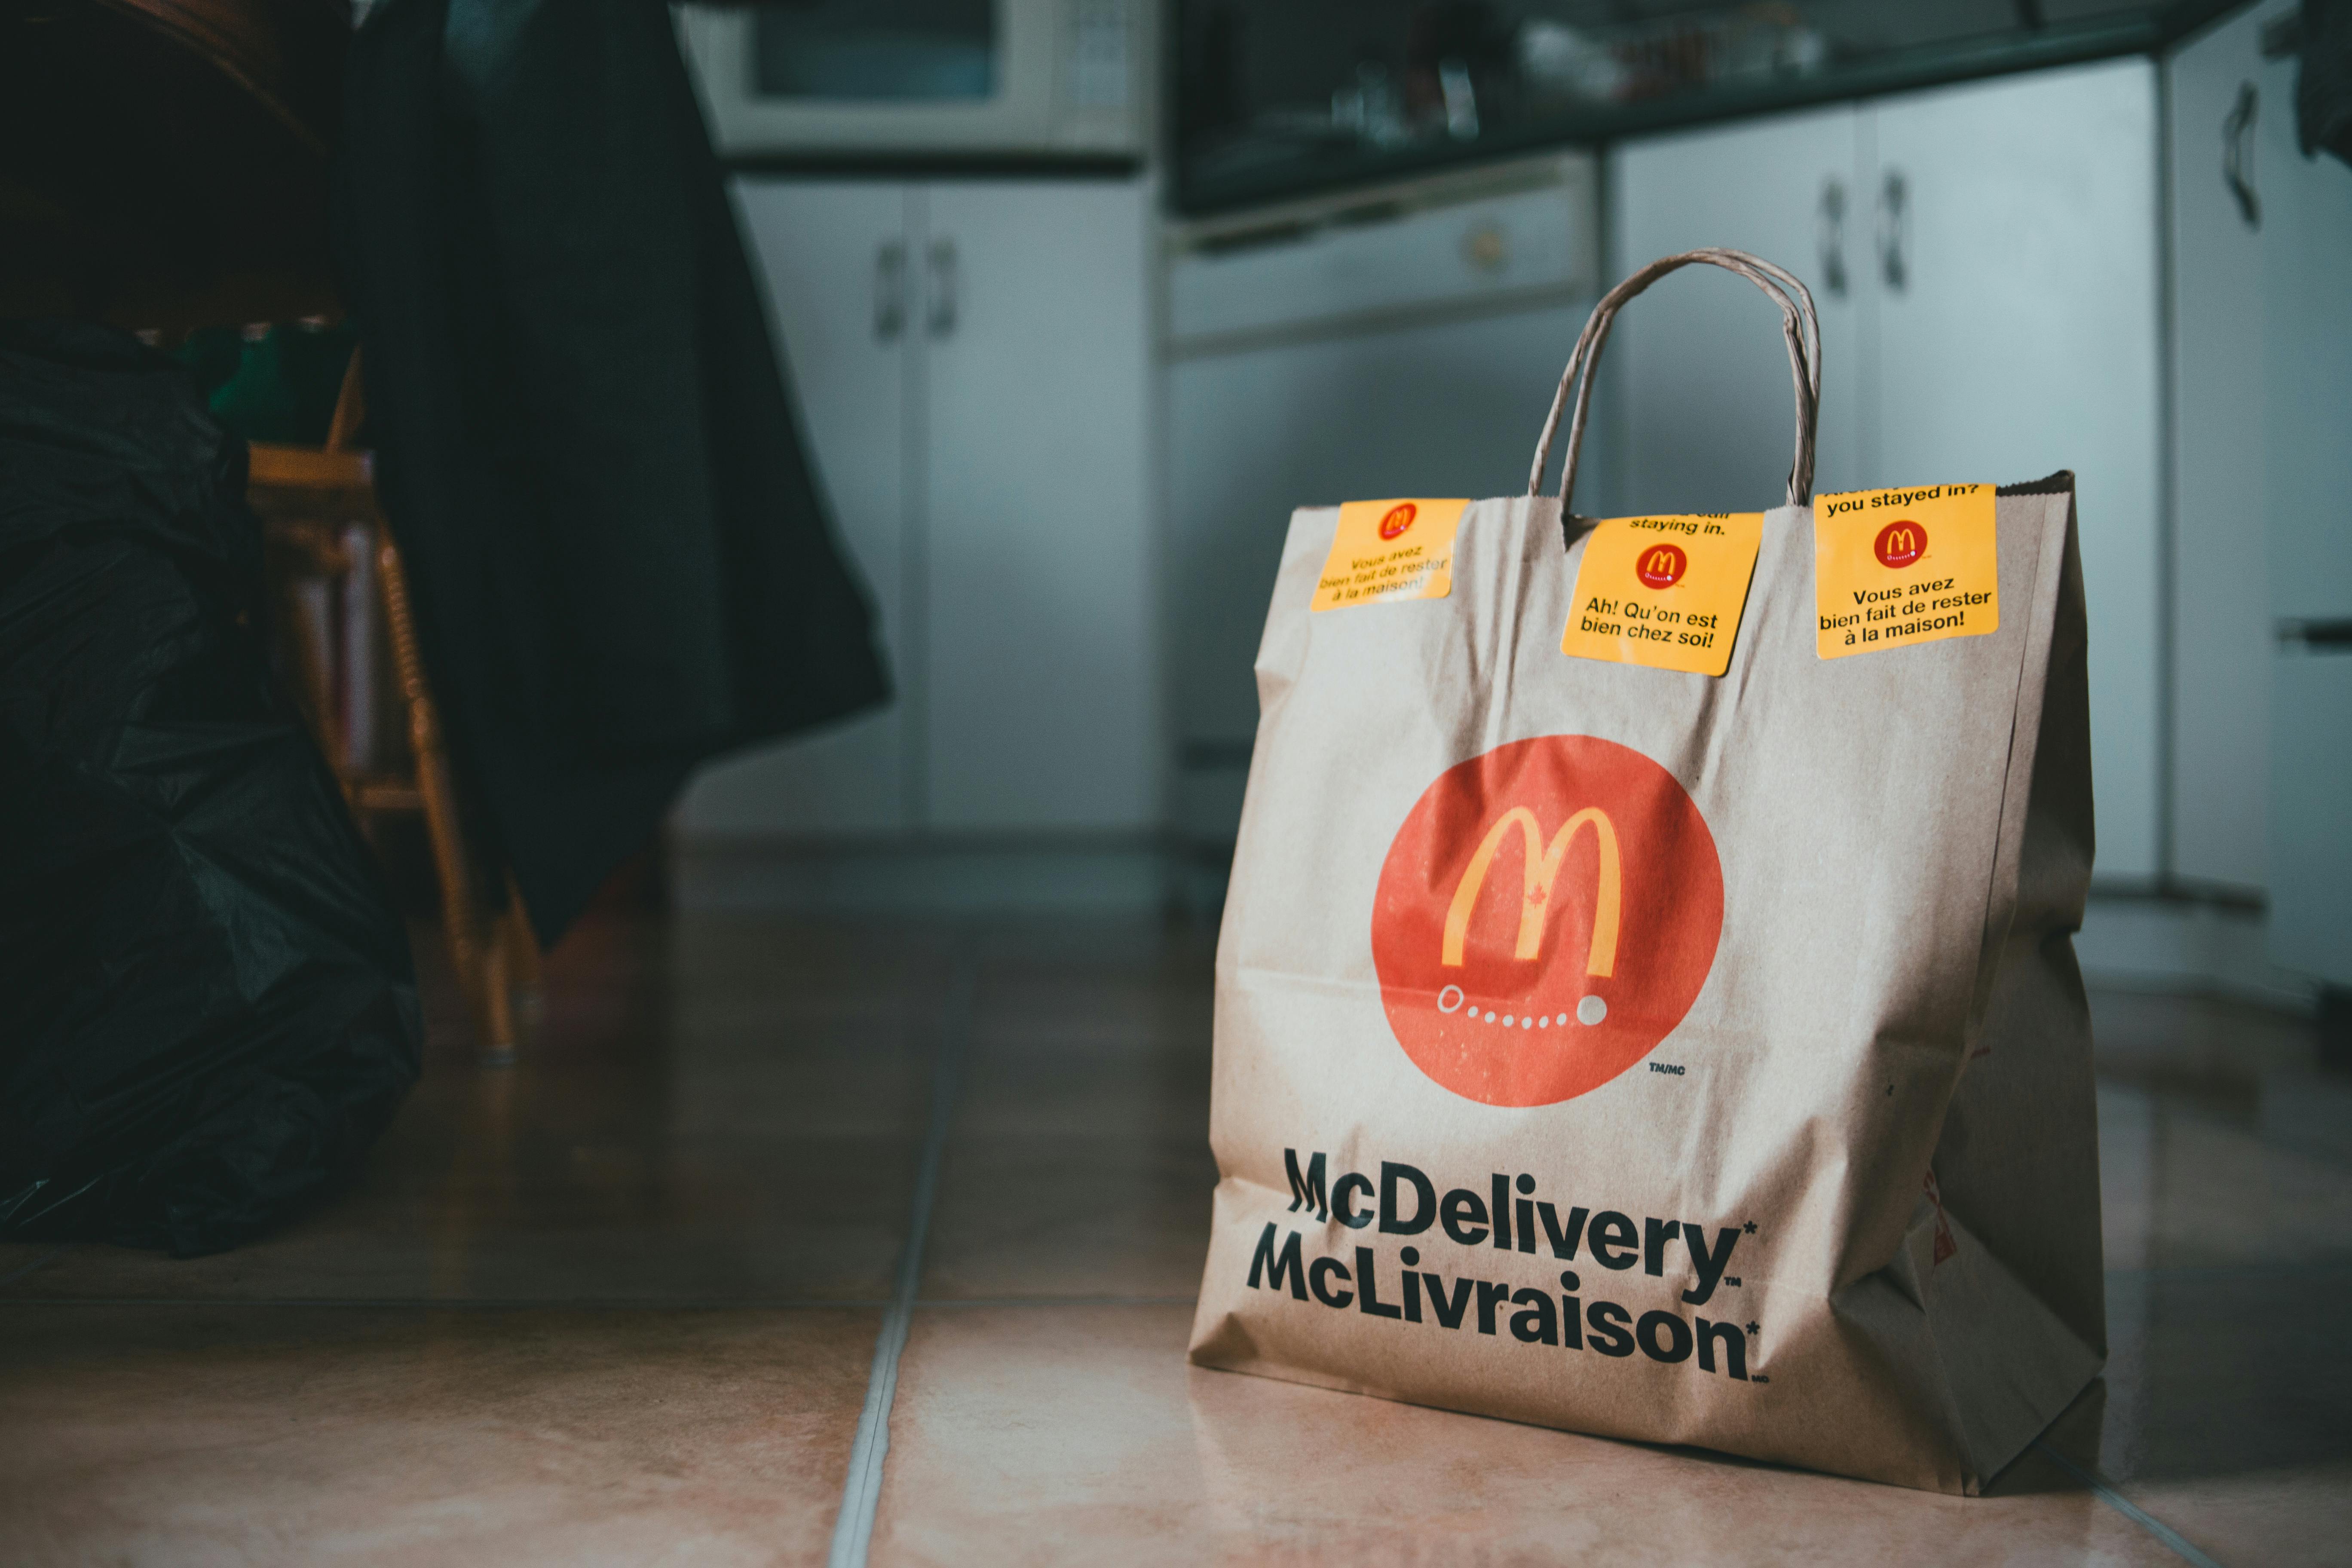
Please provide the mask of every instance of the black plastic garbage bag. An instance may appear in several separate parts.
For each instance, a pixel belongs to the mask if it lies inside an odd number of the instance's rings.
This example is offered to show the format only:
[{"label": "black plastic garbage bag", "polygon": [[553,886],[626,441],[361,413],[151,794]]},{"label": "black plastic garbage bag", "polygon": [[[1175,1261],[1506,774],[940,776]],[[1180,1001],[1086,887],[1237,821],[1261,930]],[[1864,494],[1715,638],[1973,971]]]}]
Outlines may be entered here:
[{"label": "black plastic garbage bag", "polygon": [[77,324],[0,322],[0,1238],[100,1238],[189,1256],[236,1246],[274,1223],[356,1163],[419,1074],[422,1026],[406,936],[321,754],[271,676],[266,651],[260,528],[243,502],[245,450],[213,422],[187,370],[119,332]]}]

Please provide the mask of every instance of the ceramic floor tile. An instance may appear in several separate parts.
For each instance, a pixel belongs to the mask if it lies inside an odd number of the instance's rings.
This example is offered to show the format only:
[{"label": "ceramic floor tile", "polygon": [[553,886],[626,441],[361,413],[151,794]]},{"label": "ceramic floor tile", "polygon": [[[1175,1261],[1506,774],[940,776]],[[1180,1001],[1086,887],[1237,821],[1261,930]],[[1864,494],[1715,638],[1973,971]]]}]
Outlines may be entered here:
[{"label": "ceramic floor tile", "polygon": [[1212,1021],[1213,993],[1207,973],[1173,973],[1144,969],[994,962],[985,966],[974,1000],[974,1033],[981,1037],[1008,1037],[1070,1040],[1150,1037],[1175,1044],[1205,1043]]},{"label": "ceramic floor tile", "polygon": [[11,1284],[56,1261],[67,1249],[58,1243],[0,1243],[0,1292]]},{"label": "ceramic floor tile", "polygon": [[1027,971],[1041,973],[1119,973],[1207,984],[1211,973],[1216,937],[1214,923],[1156,917],[1062,918],[1011,916],[968,929],[973,951],[992,973],[1002,975]]},{"label": "ceramic floor tile", "polygon": [[1205,1141],[1036,1135],[958,1140],[944,1161],[920,1294],[924,1300],[1028,1297],[1191,1299],[1197,1290],[1207,1249],[1215,1167]]},{"label": "ceramic floor tile", "polygon": [[2217,998],[2185,997],[2135,991],[2094,989],[2089,994],[2095,1056],[2104,1075],[2177,1087],[2226,1099],[2269,1070],[2309,1068],[2315,1058],[2315,1038],[2311,1022],[2256,1006]]},{"label": "ceramic floor tile", "polygon": [[[2112,1270],[2352,1262],[2352,1160],[2332,1156],[2315,1136],[2294,1144],[2266,1131],[2260,1122],[2224,1116],[2210,1099],[2108,1078],[2101,1083],[2098,1100],[2105,1263]],[[2352,1125],[2352,1084],[2314,1074],[2318,1081],[2294,1097],[2300,1108],[2316,1107]],[[2271,1121],[2287,1120],[2289,1112],[2273,1110]]]},{"label": "ceramic floor tile", "polygon": [[1181,1307],[929,1308],[919,1313],[902,1368],[872,1561],[884,1565],[1087,1563],[1301,1564],[1822,1563],[2174,1563],[2179,1560],[2144,1530],[2031,1453],[1983,1499],[1951,1499],[1696,1454],[1606,1441],[1186,1366],[1182,1355],[1191,1313]]},{"label": "ceramic floor tile", "polygon": [[972,1040],[952,1126],[956,1136],[1046,1136],[1077,1134],[1160,1139],[1207,1144],[1212,1053],[1208,1007],[1182,1007],[1175,1019],[1142,1020],[1118,1032],[1108,1028],[1055,1029],[1029,1023],[1026,1016],[999,1018],[993,1030]]},{"label": "ceramic floor tile", "polygon": [[1210,998],[1204,951],[1184,964],[1160,950],[1114,963],[1087,952],[987,958],[979,972],[961,1092],[955,1109],[921,1287],[925,1299],[1037,1297],[1189,1298],[1198,1286],[1216,1172],[1206,1141],[1211,1057]]},{"label": "ceramic floor tile", "polygon": [[2342,1304],[2352,1292],[2352,1264],[2329,1267],[2196,1270],[2108,1277],[2110,1403],[2099,1458],[2107,1474],[2130,1481],[2352,1460],[2352,1341]]},{"label": "ceramic floor tile", "polygon": [[2321,1070],[2309,1023],[2230,1002],[2096,991],[2092,995],[2095,1047],[2100,1073],[2099,1118],[2105,1262],[2111,1271],[2352,1264],[2352,1076]]},{"label": "ceramic floor tile", "polygon": [[895,921],[828,920],[720,911],[675,913],[648,925],[661,940],[656,951],[662,972],[684,986],[700,990],[784,988],[825,994],[899,994],[912,977],[922,977],[934,986],[943,984],[956,952],[969,946],[969,938],[954,924]]},{"label": "ceramic floor tile", "polygon": [[913,1139],[792,1137],[706,1141],[680,1149],[614,1138],[570,1141],[520,1135],[503,1146],[487,1138],[412,1163],[397,1146],[381,1150],[359,1184],[282,1228],[234,1251],[191,1260],[91,1244],[0,1288],[0,1298],[239,1300],[876,1300],[887,1296],[904,1236],[919,1150]]},{"label": "ceramic floor tile", "polygon": [[[878,1017],[929,1026],[946,991],[955,946],[953,933],[918,927],[837,926],[753,916],[698,914],[661,918],[597,918],[576,927],[546,957],[536,1025],[521,1045],[523,1060],[566,1058],[638,1048],[647,1039],[667,1039],[679,1024],[719,1026],[690,1030],[699,1045],[725,1045],[730,1020],[739,1018],[762,1030],[835,1021],[861,1024]],[[423,925],[411,930],[421,988],[435,1026],[431,1046],[455,1061],[471,1059],[474,1045],[437,931]]]},{"label": "ceramic floor tile", "polygon": [[457,1564],[788,1564],[823,1562],[865,1389],[878,1314],[870,1310],[563,1312],[175,1306],[68,1310],[20,1303],[0,1306],[0,1430],[9,1434],[0,1474],[0,1560],[18,1568],[77,1565]]},{"label": "ceramic floor tile", "polygon": [[[481,1071],[428,931],[421,956],[435,1028],[426,1079],[353,1188],[255,1247],[190,1263],[93,1246],[0,1249],[0,1563],[764,1563],[821,1560],[908,1209],[941,1039],[961,1039],[964,1063],[921,1287],[921,1307],[903,1365],[873,1560],[878,1563],[2172,1563],[2163,1542],[2033,1449],[1979,1500],[1949,1500],[1690,1453],[1619,1444],[1187,1367],[1183,1343],[1205,1249],[1214,1167],[1206,1146],[1213,932],[1167,922],[1013,921],[972,927],[702,915],[591,921],[550,956],[538,1033],[512,1072]],[[2352,1356],[2338,1328],[2352,1278],[2352,1080],[2315,1068],[2306,1026],[2229,1005],[2097,994],[2111,1367],[2045,1440],[2223,1563],[2334,1563],[2352,1535]],[[974,975],[968,1016],[948,1019],[959,972]],[[747,1309],[817,1298],[840,1307]]]},{"label": "ceramic floor tile", "polygon": [[2344,1563],[2352,1531],[2352,1354],[2342,1303],[2352,1291],[2352,1265],[2111,1274],[2108,1290],[2111,1346],[2106,1408],[2096,1447],[2098,1468],[2128,1496],[2224,1563]]},{"label": "ceramic floor tile", "polygon": [[2343,1568],[2352,1552],[2352,1464],[2294,1465],[2250,1472],[2181,1479],[2124,1488],[2126,1495],[2175,1529],[2193,1545],[2221,1563],[2265,1568]]},{"label": "ceramic floor tile", "polygon": [[[890,955],[871,959],[872,974],[896,973],[898,989],[852,994],[824,955],[824,939],[771,922],[708,922],[688,933],[586,927],[551,957],[541,1023],[512,1069],[481,1068],[462,1030],[436,1037],[423,1079],[351,1187],[260,1241],[215,1258],[184,1261],[96,1246],[18,1279],[0,1269],[0,1296],[301,1300],[869,1300],[887,1296],[905,1233],[920,1143],[926,1131],[943,993],[929,971]],[[740,986],[679,976],[697,964],[750,977]],[[775,966],[761,970],[756,954],[774,949]]]}]

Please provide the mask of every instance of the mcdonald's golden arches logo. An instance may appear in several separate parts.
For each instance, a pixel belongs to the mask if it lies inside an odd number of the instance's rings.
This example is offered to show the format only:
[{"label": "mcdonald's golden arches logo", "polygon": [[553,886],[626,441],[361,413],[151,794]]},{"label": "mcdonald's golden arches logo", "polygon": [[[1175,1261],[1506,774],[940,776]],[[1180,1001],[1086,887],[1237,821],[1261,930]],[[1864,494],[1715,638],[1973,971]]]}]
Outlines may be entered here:
[{"label": "mcdonald's golden arches logo", "polygon": [[1680,547],[1669,542],[1659,542],[1643,549],[1636,561],[1636,576],[1644,586],[1654,590],[1661,590],[1674,586],[1683,576],[1687,568],[1687,556]]},{"label": "mcdonald's golden arches logo", "polygon": [[1398,504],[1383,515],[1378,526],[1379,536],[1384,541],[1392,541],[1400,537],[1412,525],[1418,514],[1418,509],[1412,502],[1405,501]]},{"label": "mcdonald's golden arches logo", "polygon": [[1902,569],[1915,564],[1926,552],[1927,540],[1926,530],[1918,522],[1908,520],[1898,520],[1885,526],[1877,534],[1874,543],[1874,553],[1881,564],[1890,569]]},{"label": "mcdonald's golden arches logo", "polygon": [[1386,1014],[1399,1043],[1424,1074],[1452,1091],[1489,1105],[1536,1106],[1569,1100],[1603,1085],[1646,1057],[1683,1019],[1705,983],[1719,939],[1723,903],[1722,872],[1710,832],[1691,797],[1667,770],[1633,749],[1589,735],[1552,735],[1508,743],[1445,771],[1423,793],[1392,841],[1375,895],[1371,942]]},{"label": "mcdonald's golden arches logo", "polygon": [[1526,962],[1539,958],[1550,907],[1550,895],[1566,852],[1580,828],[1592,828],[1599,863],[1586,973],[1602,978],[1612,974],[1622,901],[1622,872],[1614,826],[1607,814],[1596,806],[1576,812],[1544,849],[1538,820],[1526,806],[1514,806],[1503,814],[1479,846],[1459,882],[1449,909],[1441,948],[1441,965],[1465,967],[1469,921],[1493,861],[1512,828],[1519,828],[1523,846],[1524,888],[1514,958]]}]

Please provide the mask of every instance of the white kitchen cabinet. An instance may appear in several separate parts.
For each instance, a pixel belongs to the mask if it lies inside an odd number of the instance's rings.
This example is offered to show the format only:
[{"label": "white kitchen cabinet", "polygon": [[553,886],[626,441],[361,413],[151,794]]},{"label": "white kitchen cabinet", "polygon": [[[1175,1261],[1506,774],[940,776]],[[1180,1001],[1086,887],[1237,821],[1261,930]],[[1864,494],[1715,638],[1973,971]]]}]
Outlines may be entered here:
[{"label": "white kitchen cabinet", "polygon": [[2269,682],[2272,643],[2265,559],[2263,237],[2258,182],[2263,160],[2245,156],[2267,116],[2291,142],[2291,98],[2262,99],[2261,12],[2248,10],[2190,43],[2168,60],[2168,153],[2171,248],[2173,538],[2171,766],[2174,869],[2186,879],[2234,890],[2259,891],[2266,883],[2268,792],[2258,785],[2270,752]]},{"label": "white kitchen cabinet", "polygon": [[[2157,95],[2153,65],[2129,60],[2005,79],[1627,144],[1615,154],[1617,270],[1706,243],[1750,248],[1805,278],[1824,318],[1823,419],[1816,490],[1961,479],[2028,480],[2064,466],[2077,472],[2089,627],[2095,783],[2102,877],[2141,879],[2159,871],[2160,521]],[[1627,504],[1654,509],[1743,510],[1778,501],[1793,426],[1789,378],[1774,313],[1743,279],[1664,280],[1622,317]]]},{"label": "white kitchen cabinet", "polygon": [[[2274,962],[2334,987],[2352,987],[2352,168],[2332,154],[2303,155],[2294,129],[2296,62],[2285,56],[2263,61],[2254,82],[2259,104],[2250,180],[2261,202],[2263,489],[2270,633],[2272,747],[2269,783],[2268,947]],[[2297,7],[2267,4],[2256,13],[2263,24],[2290,20]]]},{"label": "white kitchen cabinet", "polygon": [[2352,651],[2287,646],[2276,654],[2271,679],[2272,699],[2284,721],[2276,725],[2270,757],[2270,805],[2276,855],[2266,944],[2273,962],[2302,975],[2336,987],[2352,987]]},{"label": "white kitchen cabinet", "polygon": [[[1861,199],[1856,109],[1844,105],[1712,130],[1648,138],[1621,151],[1611,185],[1615,202],[1616,277],[1660,256],[1717,245],[1748,251],[1795,272],[1813,292],[1822,336],[1823,378],[1814,483],[1822,491],[1854,488],[1860,482],[1863,357],[1857,269],[1867,270],[1868,204]],[[1620,314],[1605,353],[1602,392],[1623,398],[1624,505],[1666,511],[1753,510],[1781,504],[1795,434],[1792,382],[1776,310],[1753,283],[1718,268],[1693,266],[1660,280]]]},{"label": "white kitchen cabinet", "polygon": [[2067,467],[2075,472],[2086,612],[2098,871],[2107,879],[2141,880],[2161,873],[2162,515],[2158,176],[2156,70],[2148,60],[2133,59],[2025,76],[1887,101],[1871,112],[1880,189],[1904,181],[1899,288],[1878,268],[1877,433],[1868,455],[1879,485],[1950,479],[2028,479]]},{"label": "white kitchen cabinet", "polygon": [[2173,271],[2175,521],[2173,545],[2175,866],[2189,881],[2266,898],[2268,952],[2280,966],[2339,985],[2352,984],[2352,674],[2342,642],[2294,635],[2315,625],[2352,623],[2351,444],[2344,431],[2352,399],[2352,290],[2343,282],[2352,245],[2352,170],[2327,155],[2306,160],[2296,144],[2294,56],[2263,41],[2295,22],[2292,0],[2278,0],[2240,11],[2179,50],[2167,63]]},{"label": "white kitchen cabinet", "polygon": [[[816,481],[859,576],[874,600],[888,664],[903,689],[908,664],[909,449],[906,397],[911,376],[902,300],[913,196],[899,184],[763,183],[738,189],[747,236],[767,290]],[[758,750],[704,770],[681,803],[680,826],[708,835],[897,834],[918,818],[908,761],[916,750],[905,702],[812,736]]]},{"label": "white kitchen cabinet", "polygon": [[883,842],[1148,829],[1158,818],[1160,707],[1149,472],[1145,196],[1138,181],[864,182],[761,179],[740,182],[737,194],[767,282],[820,486],[879,611],[897,696],[886,710],[716,764],[697,777],[676,823],[684,838]]},{"label": "white kitchen cabinet", "polygon": [[926,235],[928,427],[925,442],[927,826],[949,830],[1139,829],[1156,823],[1163,763],[1148,465],[1150,365],[1144,205],[1134,186],[977,184],[931,186]]},{"label": "white kitchen cabinet", "polygon": [[[2352,623],[2352,167],[2331,153],[2303,154],[2295,129],[2296,60],[2284,56],[2262,62],[2253,180],[2262,199],[2263,446],[2270,606],[2276,631],[2291,622]],[[2256,14],[2265,23],[2292,19],[2298,7],[2273,4]],[[2294,709],[2282,706],[2275,717],[2280,727],[2303,721]],[[2345,819],[2339,814],[2331,824],[2339,835]],[[2352,658],[2342,651],[2314,657]]]}]

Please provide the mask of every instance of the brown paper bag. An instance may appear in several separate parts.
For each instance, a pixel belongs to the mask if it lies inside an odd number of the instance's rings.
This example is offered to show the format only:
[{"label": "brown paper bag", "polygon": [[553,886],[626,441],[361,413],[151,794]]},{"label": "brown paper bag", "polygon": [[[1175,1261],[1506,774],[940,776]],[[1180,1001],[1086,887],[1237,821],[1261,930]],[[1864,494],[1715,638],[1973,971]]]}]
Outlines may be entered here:
[{"label": "brown paper bag", "polygon": [[[1990,500],[1984,570],[1998,572],[1998,629],[1827,656],[1832,620],[1817,604],[1811,451],[1821,363],[1811,298],[1793,277],[1736,251],[1669,257],[1627,279],[1592,314],[1546,425],[1528,495],[1472,503],[1377,502],[1379,539],[1460,506],[1452,546],[1357,594],[1339,509],[1294,515],[1256,667],[1263,710],[1217,956],[1213,1142],[1223,1173],[1191,1354],[1197,1363],[1628,1439],[1689,1444],[1947,1492],[1977,1492],[2099,1373],[2105,1348],[2087,1008],[2073,952],[2093,853],[2083,605],[2070,475],[1999,489]],[[1785,506],[1762,514],[1760,552],[1720,677],[1567,656],[1561,647],[1592,525],[1564,514],[1596,361],[1616,310],[1661,274],[1697,260],[1740,271],[1780,304],[1797,389],[1798,446]],[[1559,500],[1535,494],[1570,386],[1575,405]]]}]

